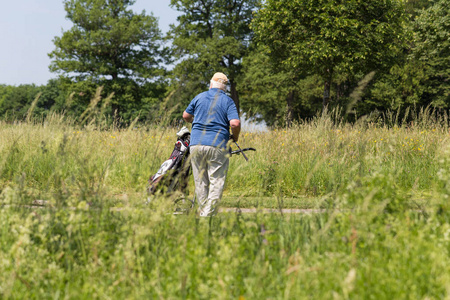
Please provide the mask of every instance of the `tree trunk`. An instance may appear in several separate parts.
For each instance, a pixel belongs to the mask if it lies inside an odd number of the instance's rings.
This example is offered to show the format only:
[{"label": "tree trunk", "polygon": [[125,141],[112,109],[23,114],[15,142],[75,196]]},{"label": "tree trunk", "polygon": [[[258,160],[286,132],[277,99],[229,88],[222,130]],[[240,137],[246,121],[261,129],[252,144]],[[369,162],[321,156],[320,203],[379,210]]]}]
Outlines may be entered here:
[{"label": "tree trunk", "polygon": [[330,100],[330,94],[332,79],[332,71],[331,69],[327,69],[327,74],[325,77],[324,87],[323,102],[323,107],[324,111],[325,109],[328,105]]},{"label": "tree trunk", "polygon": [[236,88],[237,85],[235,81],[234,80],[230,80],[230,90],[231,98],[234,100],[239,116],[240,114],[239,96]]},{"label": "tree trunk", "polygon": [[341,94],[341,85],[340,83],[336,85],[336,101],[339,105]]},{"label": "tree trunk", "polygon": [[292,120],[293,116],[292,115],[293,105],[295,97],[295,93],[294,91],[290,91],[286,99],[286,127],[290,128],[292,124]]}]

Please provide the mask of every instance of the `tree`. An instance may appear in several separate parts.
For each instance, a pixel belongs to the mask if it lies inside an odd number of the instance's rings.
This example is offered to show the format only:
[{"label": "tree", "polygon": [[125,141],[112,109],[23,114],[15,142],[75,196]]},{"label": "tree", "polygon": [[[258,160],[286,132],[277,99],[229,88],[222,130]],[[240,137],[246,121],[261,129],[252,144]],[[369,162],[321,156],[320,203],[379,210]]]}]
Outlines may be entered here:
[{"label": "tree", "polygon": [[424,95],[433,106],[437,107],[446,108],[450,107],[450,11],[450,4],[448,0],[438,0],[434,5],[423,11],[416,19],[414,23],[414,40],[415,46],[413,49],[413,57],[419,62],[423,64],[425,73],[427,77],[424,83],[426,87]]},{"label": "tree", "polygon": [[423,97],[426,88],[425,84],[426,76],[423,68],[423,64],[414,59],[402,59],[387,72],[379,74],[371,85],[366,94],[363,101],[357,104],[356,107],[358,114],[367,114],[375,110],[382,111],[399,111],[403,113],[410,107],[423,107],[429,104]]},{"label": "tree", "polygon": [[429,7],[432,3],[432,1],[426,0],[407,0],[405,3],[405,8],[407,13],[411,14],[412,16],[416,16],[420,10]]},{"label": "tree", "polygon": [[257,48],[252,50],[251,54],[244,58],[242,63],[243,67],[243,72],[238,86],[241,91],[242,107],[245,112],[247,118],[253,118],[259,121],[264,120],[268,126],[291,126],[293,120],[297,119],[313,117],[320,108],[317,104],[321,96],[319,84],[320,78],[316,75],[299,78],[293,71],[281,69],[274,65],[268,56],[261,49]]},{"label": "tree", "polygon": [[[23,119],[26,117],[31,106],[33,105],[32,114],[36,116],[45,116],[50,112],[54,110],[54,104],[58,101],[62,101],[64,97],[63,93],[58,83],[58,80],[52,79],[46,84],[48,85],[37,86],[33,84],[29,85],[10,86],[0,85],[0,116],[3,117],[7,116],[10,119]],[[36,99],[36,102],[33,104]]]},{"label": "tree", "polygon": [[182,97],[184,101],[190,100],[194,95],[207,87],[214,72],[220,71],[228,75],[230,83],[230,93],[239,110],[239,96],[237,88],[237,80],[241,72],[241,60],[247,54],[249,44],[252,38],[252,31],[248,28],[253,16],[253,11],[258,7],[260,0],[171,0],[172,7],[183,13],[178,19],[180,25],[172,27],[171,34],[173,41],[175,58],[182,61],[174,68],[174,75],[178,85],[177,96]]},{"label": "tree", "polygon": [[[370,89],[370,91],[358,110],[363,113],[374,109],[381,110],[405,110],[409,107],[419,108],[429,106],[436,108],[450,108],[450,68],[450,43],[449,39],[450,31],[450,11],[448,1],[438,1],[426,9],[415,11],[416,17],[412,22],[409,29],[413,35],[410,41],[410,48],[386,74],[382,74]],[[426,6],[421,1],[417,1],[416,7]]]},{"label": "tree", "polygon": [[[141,103],[140,99],[146,97],[141,93],[144,86],[153,85],[160,80],[165,71],[161,66],[167,54],[167,49],[163,48],[163,42],[156,18],[152,15],[146,15],[144,11],[138,14],[127,8],[136,1],[130,0],[63,0],[68,19],[75,23],[72,28],[53,40],[56,49],[48,55],[53,59],[49,69],[83,85],[82,81],[90,81],[96,86],[104,85],[106,93],[115,93],[112,104],[122,115],[126,115],[130,110],[139,110]],[[92,94],[79,92],[75,96],[88,94],[86,99],[77,100],[88,102]]]},{"label": "tree", "polygon": [[42,89],[34,84],[24,84],[26,85],[12,86],[3,86],[0,92],[0,116],[7,116],[11,119],[23,119],[26,115],[28,109],[33,101]]},{"label": "tree", "polygon": [[294,70],[299,78],[304,74],[316,74],[322,77],[323,83],[323,107],[327,106],[330,100],[330,90],[335,76],[350,76],[359,72],[366,73],[388,67],[395,60],[397,53],[403,49],[403,35],[405,15],[400,2],[395,0],[376,0],[370,1],[358,0],[350,1],[328,0],[267,0],[262,8],[257,14],[252,24],[258,42],[266,47],[266,51],[276,65],[283,65],[285,69]]}]

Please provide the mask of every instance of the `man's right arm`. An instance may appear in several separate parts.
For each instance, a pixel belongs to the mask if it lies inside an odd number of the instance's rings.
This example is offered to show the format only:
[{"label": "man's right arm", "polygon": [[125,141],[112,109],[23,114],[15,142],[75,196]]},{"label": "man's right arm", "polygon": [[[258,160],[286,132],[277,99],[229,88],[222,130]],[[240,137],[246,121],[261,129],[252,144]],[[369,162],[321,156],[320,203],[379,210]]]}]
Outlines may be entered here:
[{"label": "man's right arm", "polygon": [[194,116],[195,115],[190,114],[185,111],[183,113],[183,118],[186,122],[191,123],[193,122]]},{"label": "man's right arm", "polygon": [[230,125],[233,138],[233,139],[236,143],[238,141],[241,128],[240,121],[239,119],[234,119],[230,120]]}]

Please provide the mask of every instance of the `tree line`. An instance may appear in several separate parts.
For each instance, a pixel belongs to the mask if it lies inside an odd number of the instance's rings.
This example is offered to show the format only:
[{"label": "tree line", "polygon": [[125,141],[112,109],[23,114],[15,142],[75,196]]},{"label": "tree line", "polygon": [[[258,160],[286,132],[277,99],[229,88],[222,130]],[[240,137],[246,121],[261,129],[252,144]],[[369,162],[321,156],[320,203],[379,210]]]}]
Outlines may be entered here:
[{"label": "tree line", "polygon": [[0,117],[4,119],[24,119],[32,115],[43,116],[53,112],[60,112],[81,121],[88,110],[95,110],[125,124],[137,119],[148,122],[158,122],[164,116],[173,120],[179,119],[182,111],[196,94],[206,89],[213,73],[219,71],[229,75],[229,93],[242,113],[273,126],[289,126],[292,122],[312,117],[322,110],[340,107],[347,118],[353,120],[373,112],[397,111],[403,113],[411,108],[432,107],[438,110],[448,110],[450,106],[450,3],[446,0],[427,1],[423,0],[351,0],[171,0],[169,5],[180,13],[176,25],[172,25],[167,35],[162,33],[153,14],[143,11],[138,13],[131,10],[134,0],[63,0],[66,16],[73,24],[71,28],[53,39],[54,49],[49,55],[51,61],[50,70],[57,76],[45,85],[0,86]]}]

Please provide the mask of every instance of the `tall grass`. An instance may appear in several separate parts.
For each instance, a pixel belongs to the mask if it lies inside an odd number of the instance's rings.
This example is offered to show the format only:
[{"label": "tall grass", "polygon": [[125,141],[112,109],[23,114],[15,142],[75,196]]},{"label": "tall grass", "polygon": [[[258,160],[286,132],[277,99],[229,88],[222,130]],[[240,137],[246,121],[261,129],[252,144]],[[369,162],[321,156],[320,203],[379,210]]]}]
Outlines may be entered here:
[{"label": "tall grass", "polygon": [[[247,164],[241,156],[232,157],[225,197],[283,197],[292,198],[333,195],[340,193],[349,183],[362,181],[375,172],[391,176],[393,185],[399,193],[407,193],[413,197],[425,197],[430,194],[441,165],[439,161],[443,150],[449,142],[448,128],[437,121],[424,121],[420,119],[404,126],[389,127],[375,123],[336,124],[328,114],[307,122],[298,124],[288,129],[277,129],[267,132],[243,132],[240,142],[242,147],[255,147],[257,152],[248,153],[250,160]],[[161,127],[143,127],[137,128],[133,125],[130,129],[118,129],[112,124],[108,130],[94,124],[78,127],[55,114],[45,120],[32,123],[0,124],[0,189],[15,182],[18,177],[25,176],[25,185],[31,193],[55,193],[63,185],[66,190],[72,189],[78,193],[101,186],[110,194],[130,194],[144,191],[148,177],[153,174],[172,151],[177,128]]]},{"label": "tall grass", "polygon": [[[144,205],[146,180],[170,154],[175,140],[176,128],[146,127],[122,129],[100,127],[92,121],[80,128],[57,114],[42,120],[11,124],[0,121],[0,299],[30,298],[117,299],[161,298],[166,299],[310,299],[444,299],[450,297],[450,206],[447,201],[450,190],[450,147],[446,122],[419,119],[399,127],[366,120],[352,125],[337,122],[328,114],[290,128],[263,132],[242,132],[240,147],[256,147],[258,152],[249,153],[249,163],[238,156],[231,159],[225,198],[237,200],[232,205],[246,205],[245,198],[259,199],[259,207],[267,206],[266,201],[276,201],[281,208],[288,198],[294,206],[311,197],[317,198],[321,207],[327,208],[324,213],[299,215],[275,213],[267,214],[258,208],[255,214],[222,213],[212,218],[198,219],[194,213],[173,216],[171,202],[161,198],[151,205]],[[37,199],[48,200],[43,208],[29,207]]]}]

